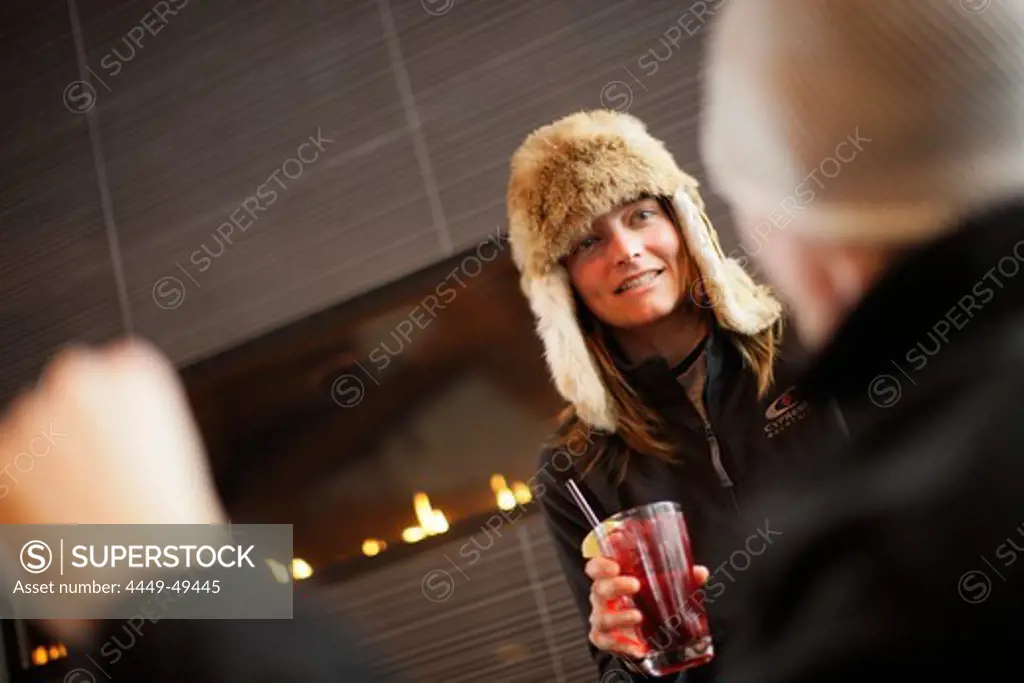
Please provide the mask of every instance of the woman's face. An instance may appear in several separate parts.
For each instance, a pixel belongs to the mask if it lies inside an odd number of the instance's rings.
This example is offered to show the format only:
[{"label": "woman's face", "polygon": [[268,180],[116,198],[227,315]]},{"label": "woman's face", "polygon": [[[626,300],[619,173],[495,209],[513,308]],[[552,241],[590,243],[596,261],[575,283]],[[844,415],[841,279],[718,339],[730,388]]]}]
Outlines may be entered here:
[{"label": "woman's face", "polygon": [[628,329],[652,323],[674,311],[685,294],[686,281],[679,270],[688,265],[680,235],[672,220],[656,199],[645,199],[616,208],[593,221],[591,233],[577,243],[566,262],[572,283],[585,304],[600,320],[615,328]]}]

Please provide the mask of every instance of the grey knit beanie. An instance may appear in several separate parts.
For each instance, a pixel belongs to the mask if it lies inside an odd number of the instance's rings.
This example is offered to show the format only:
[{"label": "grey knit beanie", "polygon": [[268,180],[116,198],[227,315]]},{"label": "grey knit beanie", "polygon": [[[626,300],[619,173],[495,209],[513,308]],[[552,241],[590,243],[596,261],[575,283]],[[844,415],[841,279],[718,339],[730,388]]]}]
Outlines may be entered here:
[{"label": "grey knit beanie", "polygon": [[712,28],[701,148],[713,187],[739,210],[760,216],[772,214],[813,236],[878,243],[915,243],[942,232],[962,213],[1024,190],[1024,0],[729,0]]}]

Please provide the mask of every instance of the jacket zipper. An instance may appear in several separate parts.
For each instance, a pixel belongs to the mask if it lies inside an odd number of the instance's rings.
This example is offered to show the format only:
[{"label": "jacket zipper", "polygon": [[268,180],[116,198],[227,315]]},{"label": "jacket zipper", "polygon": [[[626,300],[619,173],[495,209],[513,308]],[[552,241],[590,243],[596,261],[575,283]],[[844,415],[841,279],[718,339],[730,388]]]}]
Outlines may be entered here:
[{"label": "jacket zipper", "polygon": [[709,445],[713,465],[722,487],[729,489],[730,494],[734,509],[738,512],[739,507],[735,492],[734,483],[729,476],[722,462],[720,449],[718,441],[710,423],[706,420],[702,418],[705,435]]}]

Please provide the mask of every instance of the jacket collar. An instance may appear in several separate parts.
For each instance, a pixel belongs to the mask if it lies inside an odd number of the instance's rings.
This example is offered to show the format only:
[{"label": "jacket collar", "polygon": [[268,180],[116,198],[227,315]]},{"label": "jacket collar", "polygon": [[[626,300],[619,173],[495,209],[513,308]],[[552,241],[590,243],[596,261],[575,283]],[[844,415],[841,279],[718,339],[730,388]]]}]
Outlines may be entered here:
[{"label": "jacket collar", "polygon": [[1014,202],[976,214],[939,240],[906,253],[899,263],[882,276],[840,326],[835,335],[813,361],[800,384],[809,397],[862,400],[871,397],[871,383],[887,374],[899,382],[915,371],[906,357],[921,343],[953,343],[1021,311],[1024,306],[1024,197]]},{"label": "jacket collar", "polygon": [[[630,361],[623,350],[613,339],[610,344],[613,362],[626,379],[632,389],[638,393],[643,401],[656,410],[663,410],[672,406],[678,406],[680,400],[688,401],[684,388],[677,380],[676,369],[659,356],[648,358],[638,362]],[[721,329],[712,316],[709,326],[709,333],[704,343],[707,366],[707,384],[711,387],[720,386],[722,382],[727,381],[735,367],[735,351],[725,331]]]}]

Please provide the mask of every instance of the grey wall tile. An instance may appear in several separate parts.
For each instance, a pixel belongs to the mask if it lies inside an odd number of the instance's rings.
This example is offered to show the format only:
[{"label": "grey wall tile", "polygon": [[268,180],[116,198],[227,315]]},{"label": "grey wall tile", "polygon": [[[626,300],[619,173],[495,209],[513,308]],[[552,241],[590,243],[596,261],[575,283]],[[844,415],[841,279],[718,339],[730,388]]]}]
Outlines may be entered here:
[{"label": "grey wall tile", "polygon": [[[129,288],[141,332],[156,339],[178,362],[187,363],[359,294],[433,261],[435,244],[423,191],[376,6],[372,2],[291,4],[238,2],[200,3],[178,0],[179,12],[160,21],[149,5],[102,2],[83,2],[82,12],[90,63],[111,90],[100,92],[99,116]],[[234,214],[239,221],[226,243],[215,231]],[[327,141],[321,152],[303,143],[320,131]],[[238,208],[263,186],[250,214]],[[316,160],[306,165],[286,161],[299,155]],[[161,27],[154,36],[138,26]],[[141,48],[132,43],[143,32]]]},{"label": "grey wall tile", "polygon": [[[250,223],[245,212],[235,210],[265,181],[268,171],[263,171],[235,194],[235,201],[218,218],[196,228],[167,249],[143,255],[151,245],[143,241],[126,245],[126,267],[140,328],[155,337],[180,361],[187,361],[310,314],[387,283],[437,260],[437,238],[431,227],[427,203],[422,191],[392,192],[396,184],[417,188],[416,163],[408,141],[403,137],[381,146],[380,153],[331,160],[329,147],[322,162],[311,166],[294,182],[285,179],[288,190],[277,189],[278,198]],[[233,214],[247,226],[244,232],[236,229],[230,245],[215,230]]]},{"label": "grey wall tile", "polygon": [[[469,247],[490,230],[506,222],[505,199],[510,155],[532,129],[576,110],[602,107],[629,110],[648,124],[653,133],[664,139],[683,167],[703,180],[697,149],[697,117],[700,101],[700,52],[708,15],[695,14],[692,8],[665,0],[654,2],[541,2],[440,4],[432,7],[449,7],[443,15],[433,16],[414,4],[403,4],[396,13],[401,43],[454,244]],[[724,233],[723,242],[731,249],[732,239],[728,218],[717,198],[706,188],[711,216]]]},{"label": "grey wall tile", "polygon": [[[421,552],[408,559],[390,561],[386,554],[380,557],[381,567],[326,588],[323,604],[350,617],[376,653],[384,653],[380,668],[410,682],[531,681],[582,683],[596,680],[595,667],[586,648],[586,633],[552,550],[551,540],[540,514],[529,514],[502,528],[501,537],[493,535],[493,544],[482,542],[483,549],[476,563],[468,567],[460,550],[473,538],[462,533],[431,539]],[[459,562],[465,574],[451,563]]]},{"label": "grey wall tile", "polygon": [[67,102],[73,107],[88,100],[88,93],[74,83],[78,77],[72,34],[65,2],[53,1],[5,3],[0,13],[0,91],[4,92],[5,106],[0,109],[0,262],[0,346],[3,350],[3,370],[0,374],[0,402],[27,382],[32,381],[56,348],[72,340],[100,342],[124,331],[94,169],[86,117],[65,107],[65,89],[72,84]]}]

